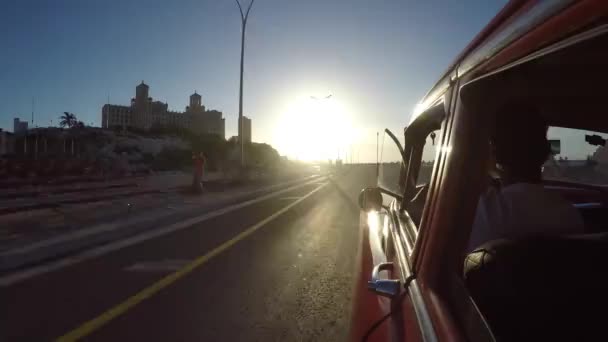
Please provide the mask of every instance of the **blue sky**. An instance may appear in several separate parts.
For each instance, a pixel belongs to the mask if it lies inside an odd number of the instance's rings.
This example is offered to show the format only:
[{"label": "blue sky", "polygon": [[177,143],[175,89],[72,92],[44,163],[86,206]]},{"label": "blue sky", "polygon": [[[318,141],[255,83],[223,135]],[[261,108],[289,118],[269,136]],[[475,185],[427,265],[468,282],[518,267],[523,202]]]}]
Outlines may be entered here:
[{"label": "blue sky", "polygon": [[[46,127],[64,111],[74,112],[83,122],[100,125],[101,108],[109,96],[112,103],[128,104],[137,84],[143,80],[150,85],[151,97],[168,102],[171,110],[183,110],[191,93],[196,90],[202,95],[205,106],[223,111],[226,118],[226,137],[235,135],[238,110],[238,82],[240,38],[240,17],[235,2],[230,0],[166,1],[95,1],[61,0],[53,1],[3,0],[0,8],[0,127],[12,131],[12,118],[16,116],[30,120],[33,96],[35,100],[35,124]],[[375,132],[387,126],[397,130],[406,123],[414,106],[459,52],[507,1],[502,0],[440,1],[386,0],[255,0],[247,28],[244,113],[253,119],[254,141],[268,142],[282,149],[277,134],[279,118],[302,97],[332,95],[343,107],[356,134],[351,142],[363,160],[375,155]]]}]

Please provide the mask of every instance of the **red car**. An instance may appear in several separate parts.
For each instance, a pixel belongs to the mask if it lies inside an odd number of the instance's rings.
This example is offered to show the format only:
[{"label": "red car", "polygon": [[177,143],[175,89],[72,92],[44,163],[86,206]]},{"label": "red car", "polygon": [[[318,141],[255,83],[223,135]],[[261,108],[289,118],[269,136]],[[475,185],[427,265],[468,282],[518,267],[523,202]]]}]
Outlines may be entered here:
[{"label": "red car", "polygon": [[[443,76],[420,102],[403,132],[386,131],[378,171],[378,187],[364,189],[360,196],[360,239],[351,333],[352,341],[521,340],[608,340],[608,334],[603,317],[608,304],[608,157],[606,143],[608,127],[608,0],[569,1],[552,0],[548,1],[510,1],[464,50]],[[499,106],[513,100],[529,103],[541,109],[549,125],[548,135],[553,151],[542,171],[543,188],[564,197],[581,213],[586,234],[582,236],[522,237],[490,246],[482,258],[474,260],[467,253],[467,246],[478,202],[487,178],[489,128]]]}]

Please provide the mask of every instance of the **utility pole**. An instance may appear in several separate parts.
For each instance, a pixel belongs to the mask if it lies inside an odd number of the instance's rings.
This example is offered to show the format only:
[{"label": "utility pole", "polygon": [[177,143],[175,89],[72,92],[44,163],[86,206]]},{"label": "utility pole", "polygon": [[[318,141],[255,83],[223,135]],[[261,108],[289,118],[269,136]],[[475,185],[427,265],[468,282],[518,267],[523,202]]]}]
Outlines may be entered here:
[{"label": "utility pole", "polygon": [[36,98],[32,97],[32,106],[31,121],[31,125],[33,129],[34,123],[34,113],[35,99]]},{"label": "utility pole", "polygon": [[244,13],[241,5],[239,0],[235,0],[237,3],[241,15],[242,23],[241,51],[240,68],[240,76],[239,99],[239,105],[238,128],[238,134],[240,146],[240,159],[241,167],[245,166],[244,151],[243,126],[243,83],[244,61],[245,34],[247,21],[249,13],[253,4],[254,0],[252,0]]},{"label": "utility pole", "polygon": [[379,132],[377,132],[376,149],[376,178],[380,177],[379,176]]}]

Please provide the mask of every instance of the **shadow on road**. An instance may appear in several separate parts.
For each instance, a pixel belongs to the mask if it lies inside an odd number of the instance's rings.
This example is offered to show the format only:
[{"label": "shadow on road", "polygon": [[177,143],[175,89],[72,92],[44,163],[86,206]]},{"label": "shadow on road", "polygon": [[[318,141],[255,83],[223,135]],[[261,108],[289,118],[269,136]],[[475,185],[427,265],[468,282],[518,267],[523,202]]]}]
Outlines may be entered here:
[{"label": "shadow on road", "polygon": [[347,204],[348,209],[354,214],[358,215],[360,209],[358,205],[355,200],[348,195],[345,190],[341,188],[340,184],[337,183],[333,178],[329,177],[327,178],[331,187],[336,190],[338,194],[342,197]]}]

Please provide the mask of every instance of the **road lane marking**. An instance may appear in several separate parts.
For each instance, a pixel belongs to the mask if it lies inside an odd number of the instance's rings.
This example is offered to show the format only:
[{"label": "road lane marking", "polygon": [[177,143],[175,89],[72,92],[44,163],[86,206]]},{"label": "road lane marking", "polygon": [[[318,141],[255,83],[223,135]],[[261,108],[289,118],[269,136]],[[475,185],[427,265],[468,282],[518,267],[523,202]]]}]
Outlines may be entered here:
[{"label": "road lane marking", "polygon": [[165,260],[138,262],[124,269],[124,271],[133,272],[162,272],[164,273],[177,271],[187,265],[192,260],[178,259],[163,259]]},{"label": "road lane marking", "polygon": [[293,207],[311,196],[325,186],[327,183],[320,185],[304,196],[296,201],[289,204],[278,211],[246,229],[229,240],[223,243],[209,252],[197,258],[179,270],[173,273],[168,275],[137,293],[119,304],[104,312],[95,318],[84,323],[78,327],[57,339],[58,342],[71,341],[75,341],[83,338],[110,322],[112,320],[125,313],[146,299],[152,296],[175,282],[204,264],[208,261],[226,250],[255,232],[262,227],[275,219]]},{"label": "road lane marking", "polygon": [[49,263],[31,267],[21,271],[16,272],[0,277],[0,287],[5,287],[13,285],[36,276],[61,269],[75,264],[84,261],[143,242],[147,240],[162,236],[177,231],[189,228],[194,225],[265,200],[278,196],[281,194],[307,186],[317,185],[318,180],[316,179],[301,184],[297,184],[253,199],[238,203],[195,217],[178,222],[162,228],[153,229],[149,231],[140,233],[129,238],[122,239],[64,258]]}]

